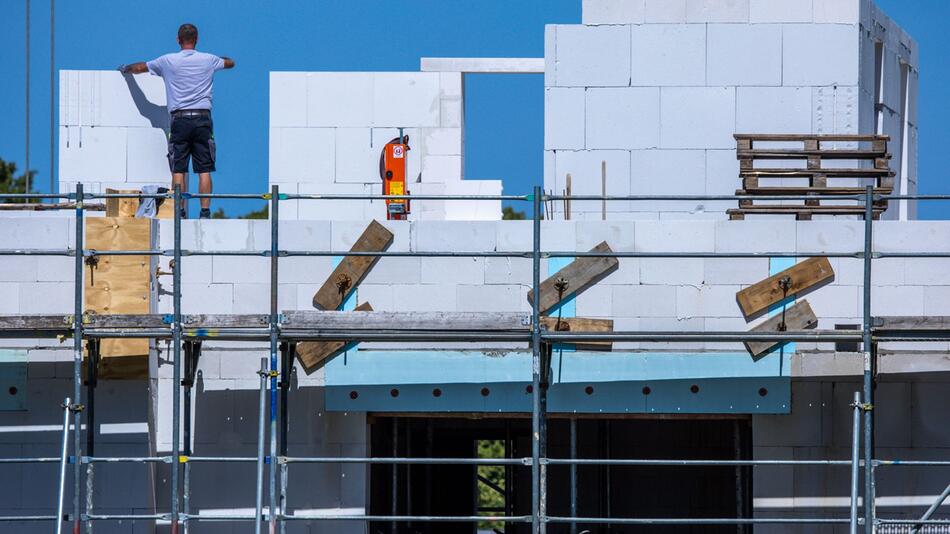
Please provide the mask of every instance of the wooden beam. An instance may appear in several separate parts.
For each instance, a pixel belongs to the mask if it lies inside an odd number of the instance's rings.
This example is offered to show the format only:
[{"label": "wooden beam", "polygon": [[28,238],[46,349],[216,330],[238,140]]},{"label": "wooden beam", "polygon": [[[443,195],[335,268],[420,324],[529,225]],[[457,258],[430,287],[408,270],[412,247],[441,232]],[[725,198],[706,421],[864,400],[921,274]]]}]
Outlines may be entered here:
[{"label": "wooden beam", "polygon": [[[106,217],[134,217],[142,200],[138,198],[108,198],[106,201]],[[156,218],[161,219],[170,219],[174,218],[173,209],[174,202],[170,199],[165,199],[157,208]],[[106,194],[141,194],[141,190],[137,189],[116,189],[106,188]]]},{"label": "wooden beam", "polygon": [[[316,370],[325,362],[348,349],[348,347],[357,344],[352,342],[332,340],[326,341],[302,342],[296,343],[296,352],[297,358],[307,375],[311,374]],[[356,307],[354,311],[361,312],[372,311],[372,306],[367,302]]]},{"label": "wooden beam", "polygon": [[[379,256],[345,256],[314,296],[312,303],[315,308],[328,311],[337,310],[362,280],[378,260]],[[373,220],[351,248],[350,252],[381,252],[386,250],[392,242],[394,237],[392,233],[377,221]]]},{"label": "wooden beam", "polygon": [[[550,331],[567,332],[600,333],[609,332],[613,332],[613,320],[609,319],[596,319],[573,317],[560,319],[560,325],[557,317],[541,317],[541,322],[542,328]],[[582,342],[570,342],[579,350],[604,351],[612,351],[612,341],[584,341]]]},{"label": "wooden beam", "polygon": [[[619,268],[619,260],[615,257],[582,257],[576,259],[542,282],[540,286],[540,308],[539,313],[544,314],[549,312],[562,301],[585,290]],[[591,252],[608,253],[612,251],[606,242],[602,242],[589,251]],[[527,293],[528,300],[533,306],[533,289]],[[563,291],[559,291],[557,286],[561,282],[567,283]]]},{"label": "wooden beam", "polygon": [[[766,279],[737,292],[736,299],[743,313],[747,320],[756,316],[767,310],[771,306],[781,301],[786,297],[802,294],[806,291],[824,283],[828,283],[834,279],[834,273],[829,260],[825,257],[814,257],[801,262]],[[783,290],[781,283],[785,278],[789,282],[787,291]]]},{"label": "wooden beam", "polygon": [[[786,327],[785,332],[793,332],[813,329],[817,327],[818,321],[809,304],[805,299],[786,308],[784,318]],[[777,341],[748,341],[743,343],[755,361],[760,359],[775,347],[785,342]],[[750,332],[780,332],[779,327],[784,317],[780,312],[766,321],[751,329]]]}]

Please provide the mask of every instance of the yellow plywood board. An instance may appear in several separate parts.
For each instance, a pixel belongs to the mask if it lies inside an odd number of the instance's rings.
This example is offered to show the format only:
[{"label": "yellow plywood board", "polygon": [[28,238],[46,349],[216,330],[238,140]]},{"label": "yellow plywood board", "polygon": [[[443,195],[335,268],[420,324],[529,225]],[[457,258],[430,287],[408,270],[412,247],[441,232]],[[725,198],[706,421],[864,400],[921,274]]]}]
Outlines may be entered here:
[{"label": "yellow plywood board", "polygon": [[[87,313],[106,314],[148,314],[150,310],[151,258],[145,255],[127,256],[98,255],[96,265],[86,265],[84,269],[84,309]],[[91,250],[145,250],[151,248],[151,220],[126,217],[88,218],[85,223],[85,248]],[[109,375],[116,377],[135,378],[141,376],[143,367],[147,370],[147,357],[149,353],[149,339],[102,339],[100,351],[102,362],[101,371],[109,370]],[[108,362],[109,358],[122,358],[122,362]],[[135,362],[131,357],[138,357],[141,361]]]}]

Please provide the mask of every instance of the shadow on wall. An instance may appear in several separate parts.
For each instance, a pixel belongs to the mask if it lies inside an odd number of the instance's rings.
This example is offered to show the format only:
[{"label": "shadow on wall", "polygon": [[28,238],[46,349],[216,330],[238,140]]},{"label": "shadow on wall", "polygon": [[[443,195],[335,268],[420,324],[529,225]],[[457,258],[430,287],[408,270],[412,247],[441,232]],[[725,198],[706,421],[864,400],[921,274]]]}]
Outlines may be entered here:
[{"label": "shadow on wall", "polygon": [[169,114],[166,105],[156,105],[149,101],[140,87],[132,74],[125,73],[123,77],[128,87],[134,103],[139,113],[149,121],[152,127],[162,129],[167,135],[169,130]]}]

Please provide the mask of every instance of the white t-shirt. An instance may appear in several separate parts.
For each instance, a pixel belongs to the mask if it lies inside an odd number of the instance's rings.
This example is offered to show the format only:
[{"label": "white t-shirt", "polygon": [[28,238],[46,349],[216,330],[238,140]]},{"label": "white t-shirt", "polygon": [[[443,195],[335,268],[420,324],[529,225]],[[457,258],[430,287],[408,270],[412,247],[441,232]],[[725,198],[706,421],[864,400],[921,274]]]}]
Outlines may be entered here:
[{"label": "white t-shirt", "polygon": [[212,109],[213,76],[215,72],[224,68],[224,60],[218,56],[190,49],[186,49],[178,52],[164,55],[146,63],[150,73],[162,77],[166,88],[167,105],[169,112],[185,109]]}]

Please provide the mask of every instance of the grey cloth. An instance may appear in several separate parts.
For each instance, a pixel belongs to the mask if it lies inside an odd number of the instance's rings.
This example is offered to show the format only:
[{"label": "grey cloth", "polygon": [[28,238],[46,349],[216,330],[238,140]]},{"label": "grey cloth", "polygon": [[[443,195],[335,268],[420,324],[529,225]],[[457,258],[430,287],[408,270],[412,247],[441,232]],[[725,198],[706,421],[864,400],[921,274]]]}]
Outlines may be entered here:
[{"label": "grey cloth", "polygon": [[166,88],[167,107],[169,112],[185,109],[212,109],[213,76],[215,72],[224,68],[224,60],[218,56],[189,49],[167,54],[146,63],[150,73],[162,77]]},{"label": "grey cloth", "polygon": [[[141,198],[139,206],[134,217],[141,218],[155,218],[157,214],[157,203],[155,198],[146,197],[148,198]],[[141,190],[143,194],[150,195],[158,194],[161,186],[155,185],[144,185]]]}]

